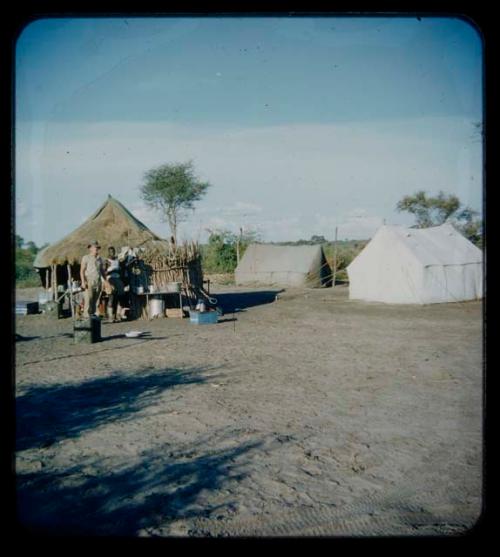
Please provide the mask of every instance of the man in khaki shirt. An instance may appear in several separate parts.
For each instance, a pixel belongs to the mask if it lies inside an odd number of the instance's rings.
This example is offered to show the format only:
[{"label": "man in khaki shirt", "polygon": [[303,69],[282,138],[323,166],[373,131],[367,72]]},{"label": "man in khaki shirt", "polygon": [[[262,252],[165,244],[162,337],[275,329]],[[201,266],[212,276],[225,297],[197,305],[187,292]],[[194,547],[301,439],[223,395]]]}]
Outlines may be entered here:
[{"label": "man in khaki shirt", "polygon": [[97,303],[102,290],[104,275],[104,262],[99,254],[100,246],[96,239],[88,245],[89,253],[82,257],[80,273],[82,287],[85,291],[84,313],[84,317],[89,317],[95,315]]}]

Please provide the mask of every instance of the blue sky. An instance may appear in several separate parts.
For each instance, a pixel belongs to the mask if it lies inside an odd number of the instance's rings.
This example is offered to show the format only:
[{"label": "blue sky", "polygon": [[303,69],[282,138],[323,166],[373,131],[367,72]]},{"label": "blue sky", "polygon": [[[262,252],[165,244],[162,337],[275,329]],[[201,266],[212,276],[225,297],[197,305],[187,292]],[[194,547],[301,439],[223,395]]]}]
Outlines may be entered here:
[{"label": "blue sky", "polygon": [[166,236],[169,230],[157,215],[143,206],[138,189],[145,171],[161,163],[193,160],[199,176],[214,185],[180,229],[182,237],[204,240],[208,229],[221,228],[237,231],[240,226],[257,231],[265,241],[293,240],[321,233],[331,239],[337,225],[340,238],[369,238],[381,223],[411,224],[410,217],[394,212],[399,198],[420,189],[453,193],[477,210],[482,206],[482,147],[472,124],[482,120],[482,45],[476,30],[462,20],[450,18],[237,18],[46,19],[34,22],[22,31],[16,51],[16,198],[17,233],[39,244],[58,240],[77,226],[112,193],[158,234]]}]

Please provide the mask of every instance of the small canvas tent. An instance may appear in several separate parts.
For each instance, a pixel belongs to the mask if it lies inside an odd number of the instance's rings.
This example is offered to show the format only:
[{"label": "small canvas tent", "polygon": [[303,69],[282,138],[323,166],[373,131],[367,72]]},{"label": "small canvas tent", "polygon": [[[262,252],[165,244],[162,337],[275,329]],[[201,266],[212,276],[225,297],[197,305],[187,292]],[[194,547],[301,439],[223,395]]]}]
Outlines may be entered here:
[{"label": "small canvas tent", "polygon": [[363,250],[351,263],[347,268],[349,280],[349,298],[390,303],[413,304],[424,304],[462,301],[482,298],[482,252],[449,224],[444,225],[423,229],[415,229],[396,226],[382,226]]},{"label": "small canvas tent", "polygon": [[258,244],[250,244],[235,271],[235,282],[239,285],[248,285],[253,284],[287,286],[297,286],[318,287],[331,285],[331,270],[326,260],[322,247],[317,245],[293,246]]}]

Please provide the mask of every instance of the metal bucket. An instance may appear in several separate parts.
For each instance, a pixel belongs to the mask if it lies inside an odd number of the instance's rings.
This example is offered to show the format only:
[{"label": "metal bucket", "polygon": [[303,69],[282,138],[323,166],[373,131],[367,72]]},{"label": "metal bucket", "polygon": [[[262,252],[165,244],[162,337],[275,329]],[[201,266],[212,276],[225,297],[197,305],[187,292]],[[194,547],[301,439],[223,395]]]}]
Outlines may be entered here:
[{"label": "metal bucket", "polygon": [[159,298],[150,298],[149,303],[148,313],[150,318],[159,317],[164,315],[164,299],[157,297]]}]

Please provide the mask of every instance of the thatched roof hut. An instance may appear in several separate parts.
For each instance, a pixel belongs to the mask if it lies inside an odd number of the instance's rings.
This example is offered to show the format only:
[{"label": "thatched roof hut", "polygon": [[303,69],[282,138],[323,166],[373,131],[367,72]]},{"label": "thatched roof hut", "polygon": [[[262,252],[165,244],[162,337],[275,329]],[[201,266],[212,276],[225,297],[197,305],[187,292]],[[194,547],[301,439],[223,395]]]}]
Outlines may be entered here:
[{"label": "thatched roof hut", "polygon": [[103,255],[106,256],[108,247],[113,246],[118,253],[123,247],[134,253],[131,263],[127,263],[127,275],[134,309],[133,314],[139,315],[144,313],[144,298],[134,296],[135,289],[141,285],[146,291],[151,284],[158,291],[165,290],[171,282],[181,282],[183,294],[190,303],[194,302],[203,290],[203,275],[201,265],[201,255],[196,243],[187,243],[180,245],[161,239],[128,211],[120,202],[109,195],[104,204],[74,231],[59,241],[40,251],[35,258],[34,266],[40,274],[41,283],[47,288],[51,287],[54,295],[58,285],[67,285],[70,278],[78,281],[81,258],[88,253],[88,243],[97,239],[101,246]]},{"label": "thatched roof hut", "polygon": [[88,243],[96,238],[102,246],[103,253],[107,253],[107,247],[114,246],[117,250],[123,246],[161,249],[168,249],[169,244],[160,238],[129,212],[120,202],[109,195],[104,204],[81,225],[64,238],[40,251],[35,258],[34,267],[39,269],[48,268],[54,265],[79,264],[83,255],[88,253]]}]

